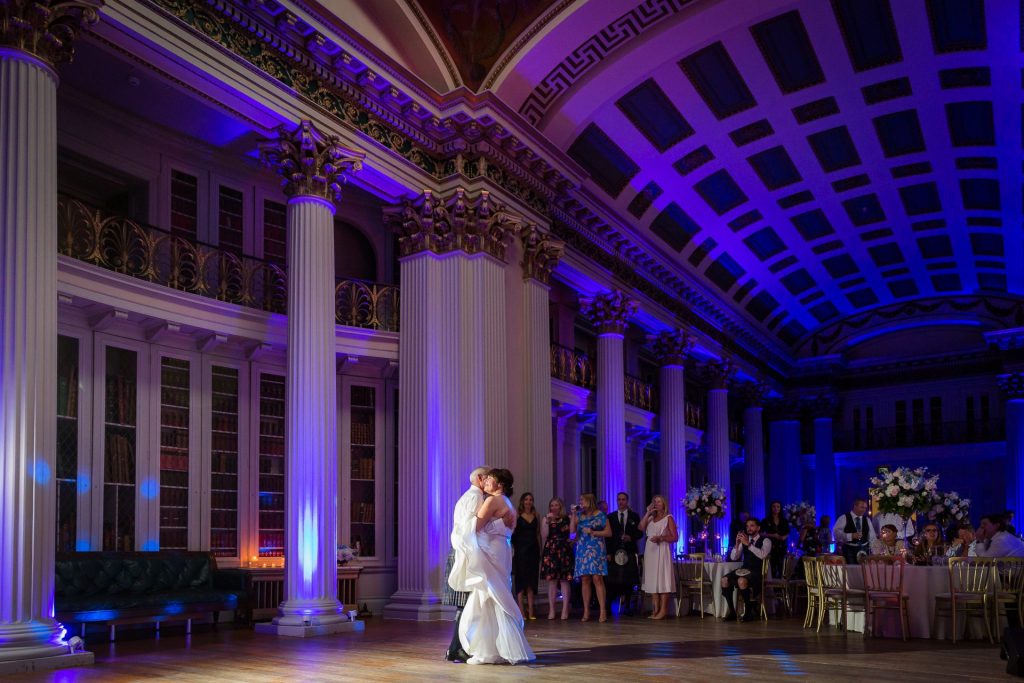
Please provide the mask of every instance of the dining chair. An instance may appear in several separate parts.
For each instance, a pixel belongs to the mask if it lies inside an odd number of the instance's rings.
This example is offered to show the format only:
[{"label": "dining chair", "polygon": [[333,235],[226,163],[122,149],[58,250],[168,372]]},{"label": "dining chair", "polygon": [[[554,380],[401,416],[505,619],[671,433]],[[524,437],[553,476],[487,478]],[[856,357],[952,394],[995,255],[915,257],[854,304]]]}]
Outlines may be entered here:
[{"label": "dining chair", "polygon": [[712,587],[704,566],[703,554],[699,554],[696,558],[692,555],[679,560],[675,563],[678,586],[678,597],[676,601],[676,616],[680,616],[682,604],[687,601],[692,609],[693,600],[697,597],[700,617],[704,619],[704,601],[705,589],[710,596]]},{"label": "dining chair", "polygon": [[821,593],[821,586],[818,565],[819,557],[805,557],[802,560],[804,568],[806,591],[806,608],[804,624],[804,628],[809,628],[816,624],[823,600]]},{"label": "dining chair", "polygon": [[905,558],[901,556],[870,555],[863,559],[860,564],[864,583],[866,611],[865,618],[865,632],[875,636],[875,624],[876,610],[897,610],[899,615],[902,637],[905,642],[909,635],[909,597],[904,590],[904,582]]},{"label": "dining chair", "polygon": [[1015,606],[1019,626],[1024,627],[1024,614],[1021,610],[1021,603],[1024,596],[1024,558],[1013,557],[997,558],[994,564],[995,568],[993,600],[993,628],[996,641],[1001,641],[1001,616],[1009,617],[1008,605]]},{"label": "dining chair", "polygon": [[792,605],[790,601],[790,581],[795,572],[799,558],[793,554],[787,554],[784,559],[780,576],[776,578],[771,575],[770,571],[763,576],[762,593],[764,597],[762,601],[762,613],[767,621],[767,615],[764,604],[768,599],[777,602],[781,600],[787,615],[792,615]]},{"label": "dining chair", "polygon": [[965,630],[971,609],[981,610],[987,635],[990,642],[994,642],[990,625],[989,606],[993,600],[994,574],[995,560],[991,558],[975,557],[951,557],[948,562],[949,592],[940,593],[935,596],[935,605],[932,624],[932,633],[936,632],[937,620],[942,616],[950,614],[953,644],[957,642],[957,614],[962,611],[965,617]]},{"label": "dining chair", "polygon": [[864,590],[849,588],[848,571],[844,557],[836,555],[825,555],[820,558],[818,565],[821,584],[822,604],[818,617],[817,631],[819,632],[826,612],[830,609],[837,609],[840,613],[839,626],[843,632],[847,630],[847,618],[849,612],[866,611]]}]

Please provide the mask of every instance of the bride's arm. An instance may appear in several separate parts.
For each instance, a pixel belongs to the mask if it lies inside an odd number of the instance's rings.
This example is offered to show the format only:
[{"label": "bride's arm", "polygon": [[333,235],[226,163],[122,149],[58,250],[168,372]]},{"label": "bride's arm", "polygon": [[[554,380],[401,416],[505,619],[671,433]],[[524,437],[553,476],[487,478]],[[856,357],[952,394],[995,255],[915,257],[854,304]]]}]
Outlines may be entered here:
[{"label": "bride's arm", "polygon": [[480,531],[490,520],[503,514],[503,510],[500,510],[498,506],[501,501],[497,496],[492,496],[485,500],[478,510],[476,516],[476,530]]}]

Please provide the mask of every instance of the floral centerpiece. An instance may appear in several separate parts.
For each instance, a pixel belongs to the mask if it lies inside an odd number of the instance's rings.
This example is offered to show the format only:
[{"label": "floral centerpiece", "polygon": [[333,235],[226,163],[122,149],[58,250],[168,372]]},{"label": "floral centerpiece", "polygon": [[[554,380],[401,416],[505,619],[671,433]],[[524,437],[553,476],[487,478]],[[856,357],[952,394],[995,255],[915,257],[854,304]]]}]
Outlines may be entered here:
[{"label": "floral centerpiece", "polygon": [[700,521],[703,528],[701,535],[703,539],[706,553],[709,543],[707,528],[711,519],[724,518],[726,511],[726,494],[724,489],[721,485],[709,483],[689,488],[682,502],[687,514],[697,517]]},{"label": "floral centerpiece", "polygon": [[350,561],[354,560],[357,555],[353,549],[344,544],[339,544],[337,547],[337,560],[339,564],[345,564]]},{"label": "floral centerpiece", "polygon": [[927,517],[938,524],[943,528],[947,528],[951,524],[959,524],[969,519],[971,500],[967,498],[961,498],[956,491],[945,492],[935,491],[931,501],[931,506],[927,511]]},{"label": "floral centerpiece", "polygon": [[798,531],[808,524],[815,525],[817,520],[817,515],[815,506],[807,501],[800,501],[785,505],[782,511],[784,516],[792,528]]},{"label": "floral centerpiece", "polygon": [[932,506],[933,497],[937,489],[938,475],[929,475],[926,467],[911,468],[900,467],[893,470],[879,469],[879,476],[871,478],[870,494],[877,504],[879,511],[898,515],[903,521],[904,529],[908,520],[914,513],[929,510]]}]

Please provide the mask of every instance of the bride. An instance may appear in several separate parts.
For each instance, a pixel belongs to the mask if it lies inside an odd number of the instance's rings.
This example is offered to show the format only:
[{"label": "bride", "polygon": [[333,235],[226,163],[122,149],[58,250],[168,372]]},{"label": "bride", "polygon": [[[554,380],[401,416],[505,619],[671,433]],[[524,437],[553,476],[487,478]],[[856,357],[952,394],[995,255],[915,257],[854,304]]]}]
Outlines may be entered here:
[{"label": "bride", "polygon": [[470,553],[467,584],[470,596],[464,609],[459,629],[459,636],[464,650],[471,655],[468,664],[517,663],[536,659],[523,633],[523,619],[511,591],[511,553],[510,540],[511,530],[506,527],[501,517],[512,507],[507,496],[512,495],[513,476],[507,469],[491,469],[483,480],[483,490],[489,496],[481,505],[477,512],[476,533],[476,552]]}]

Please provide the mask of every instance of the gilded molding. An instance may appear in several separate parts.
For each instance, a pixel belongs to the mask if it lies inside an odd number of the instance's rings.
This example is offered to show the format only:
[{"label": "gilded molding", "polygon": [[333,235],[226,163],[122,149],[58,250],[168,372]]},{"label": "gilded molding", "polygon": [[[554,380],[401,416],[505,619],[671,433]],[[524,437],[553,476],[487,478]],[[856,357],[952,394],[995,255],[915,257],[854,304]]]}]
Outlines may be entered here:
[{"label": "gilded molding", "polygon": [[524,280],[534,279],[546,286],[549,282],[551,273],[555,268],[564,251],[565,243],[550,237],[544,233],[534,224],[527,224],[520,229],[519,234],[523,249],[523,258],[522,263]]},{"label": "gilded molding", "polygon": [[997,381],[998,385],[1008,400],[1017,400],[1024,399],[1024,373],[1008,373],[997,376]]},{"label": "gilded molding", "polygon": [[695,342],[695,338],[682,330],[670,331],[666,330],[654,335],[649,335],[648,340],[660,365],[664,366],[673,365],[684,365],[686,357]]},{"label": "gilded molding", "polygon": [[738,369],[736,365],[729,359],[720,360],[704,363],[701,367],[704,378],[709,382],[711,389],[728,389],[730,384],[734,379]]},{"label": "gilded molding", "polygon": [[637,302],[629,298],[622,292],[617,289],[590,297],[580,299],[581,311],[597,329],[599,334],[623,334],[630,319],[637,311]]},{"label": "gilded molding", "polygon": [[72,61],[74,54],[74,41],[82,28],[98,22],[98,9],[103,6],[103,0],[3,0],[0,4],[0,46],[21,50],[38,58],[55,68],[63,63]]},{"label": "gilded molding", "polygon": [[426,251],[440,254],[455,251],[462,251],[468,254],[486,253],[505,262],[507,249],[520,225],[520,219],[507,212],[504,206],[492,200],[487,190],[470,197],[463,188],[457,188],[445,199],[428,190],[414,201],[407,201],[401,208],[385,210],[385,221],[399,228],[402,234],[399,241],[400,252],[403,257]]},{"label": "gilded molding", "polygon": [[278,127],[279,137],[259,144],[261,161],[282,176],[284,193],[289,197],[317,197],[335,203],[341,200],[341,188],[347,180],[348,175],[361,169],[365,154],[343,147],[336,136],[324,136],[316,130],[311,121],[303,119],[293,131],[288,131],[287,126]]}]

